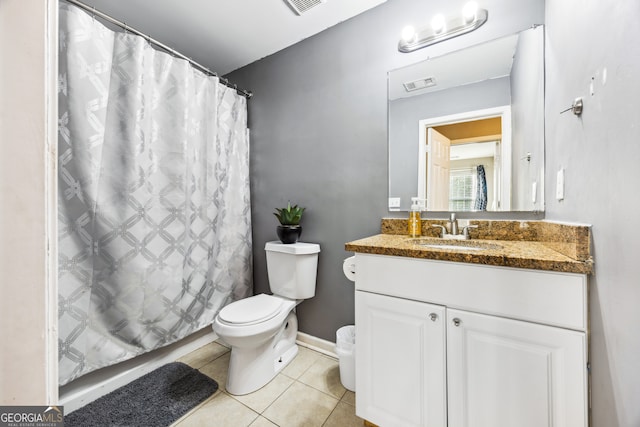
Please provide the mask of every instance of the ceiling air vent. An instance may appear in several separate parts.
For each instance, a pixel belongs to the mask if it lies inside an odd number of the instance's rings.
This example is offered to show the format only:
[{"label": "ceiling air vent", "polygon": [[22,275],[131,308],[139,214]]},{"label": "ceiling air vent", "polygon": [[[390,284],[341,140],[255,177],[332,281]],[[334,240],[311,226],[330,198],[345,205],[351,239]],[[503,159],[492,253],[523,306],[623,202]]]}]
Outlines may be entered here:
[{"label": "ceiling air vent", "polygon": [[402,83],[406,91],[409,92],[430,87],[435,86],[436,84],[435,78],[431,77],[420,79],[414,81]]},{"label": "ceiling air vent", "polygon": [[301,15],[314,7],[326,2],[326,0],[284,0],[287,5],[298,15]]}]

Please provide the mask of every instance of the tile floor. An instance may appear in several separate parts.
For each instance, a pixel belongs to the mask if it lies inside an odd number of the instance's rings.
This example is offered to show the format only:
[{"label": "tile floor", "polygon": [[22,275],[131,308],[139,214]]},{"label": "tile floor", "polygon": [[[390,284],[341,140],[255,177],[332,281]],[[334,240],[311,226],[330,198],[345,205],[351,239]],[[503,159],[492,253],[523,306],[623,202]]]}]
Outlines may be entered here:
[{"label": "tile floor", "polygon": [[291,427],[338,427],[363,426],[363,420],[355,415],[355,394],[345,389],[340,382],[338,361],[330,357],[301,346],[295,359],[268,384],[256,392],[242,396],[233,396],[227,393],[225,388],[230,352],[229,348],[215,342],[206,345],[178,360],[217,380],[220,389],[213,395],[173,424],[173,427],[266,427],[270,426]]}]

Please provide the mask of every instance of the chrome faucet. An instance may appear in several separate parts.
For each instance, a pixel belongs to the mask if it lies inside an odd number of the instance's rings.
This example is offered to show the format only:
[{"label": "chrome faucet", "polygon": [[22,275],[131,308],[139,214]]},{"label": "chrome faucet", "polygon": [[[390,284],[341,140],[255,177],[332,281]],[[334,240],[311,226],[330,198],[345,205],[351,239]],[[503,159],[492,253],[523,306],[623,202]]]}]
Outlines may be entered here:
[{"label": "chrome faucet", "polygon": [[452,212],[448,223],[448,227],[438,224],[431,225],[434,227],[438,227],[441,229],[441,233],[440,238],[447,239],[466,240],[470,238],[469,233],[469,228],[477,228],[477,225],[464,225],[462,228],[462,233],[460,233],[458,221],[454,212]]},{"label": "chrome faucet", "polygon": [[455,212],[452,212],[450,215],[449,226],[450,234],[454,236],[456,236],[459,234],[458,223]]}]

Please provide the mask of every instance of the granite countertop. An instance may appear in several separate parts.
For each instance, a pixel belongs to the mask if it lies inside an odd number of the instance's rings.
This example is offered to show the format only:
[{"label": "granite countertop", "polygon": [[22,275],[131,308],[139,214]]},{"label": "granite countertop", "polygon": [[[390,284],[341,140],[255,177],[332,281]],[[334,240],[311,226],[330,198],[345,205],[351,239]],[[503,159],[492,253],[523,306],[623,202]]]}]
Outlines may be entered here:
[{"label": "granite countertop", "polygon": [[[559,248],[556,242],[550,242],[530,240],[519,240],[489,239],[485,238],[460,241],[452,241],[434,237],[421,237],[415,239],[403,234],[390,234],[384,233],[346,243],[344,248],[348,251],[362,253],[419,258],[446,261],[542,270],[575,273],[590,274],[593,270],[593,262],[590,256],[575,256],[573,252],[568,252],[575,257],[569,256],[564,248]],[[425,246],[424,243],[482,246],[480,250],[457,248],[441,248]]]}]

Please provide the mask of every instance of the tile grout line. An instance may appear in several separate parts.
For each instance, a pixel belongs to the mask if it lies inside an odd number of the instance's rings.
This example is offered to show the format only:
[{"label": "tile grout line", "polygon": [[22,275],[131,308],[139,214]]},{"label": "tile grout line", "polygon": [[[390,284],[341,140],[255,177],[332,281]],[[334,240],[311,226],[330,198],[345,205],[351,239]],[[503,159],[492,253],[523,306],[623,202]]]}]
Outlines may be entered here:
[{"label": "tile grout line", "polygon": [[[340,362],[335,358],[312,349],[307,349],[315,355],[310,365],[303,368],[296,377],[291,376],[282,371],[278,373],[274,379],[278,376],[291,382],[275,395],[271,396],[267,399],[268,403],[266,407],[260,411],[254,409],[227,392],[225,386],[219,383],[219,387],[218,391],[195,407],[190,411],[174,423],[172,426],[177,427],[200,410],[210,402],[219,397],[220,394],[230,397],[237,403],[255,415],[247,425],[250,426],[262,419],[278,427],[281,425],[265,415],[268,410],[295,384],[299,386],[306,387],[320,393],[330,399],[334,402],[328,415],[321,422],[320,426],[326,426],[330,419],[336,412],[340,406],[341,401],[352,408],[356,405],[344,401],[349,391],[345,388],[342,393],[333,394],[330,387],[326,390],[318,388],[322,385],[320,384],[316,386],[307,383],[302,380],[306,375],[311,378],[315,374],[310,372],[320,361],[325,360],[321,363],[326,364],[326,361]],[[209,360],[201,363],[199,367],[194,369],[200,370],[219,359],[226,356],[231,350],[227,348],[224,352]],[[214,380],[218,381],[215,377]]]},{"label": "tile grout line", "polygon": [[[294,379],[293,382],[286,387],[285,387],[283,391],[276,396],[271,403],[269,403],[265,409],[261,412],[259,412],[259,413],[252,408],[245,404],[241,401],[236,399],[235,398],[234,396],[227,393],[224,394],[226,394],[238,402],[252,411],[258,414],[258,417],[262,417],[266,419],[272,423],[278,425],[275,421],[272,420],[264,415],[268,408],[272,406],[276,401],[278,399],[291,387],[295,381]],[[256,421],[254,420],[253,419],[252,423]]]},{"label": "tile grout line", "polygon": [[322,427],[326,425],[328,421],[331,417],[333,414],[337,409],[341,400],[338,400],[338,401],[327,417],[323,422],[321,426]]},{"label": "tile grout line", "polygon": [[[337,397],[333,395],[310,384],[305,383],[305,382],[300,380],[300,378],[302,378],[306,372],[310,370],[316,363],[315,362],[307,368],[298,378],[293,380],[298,382],[300,382],[299,383],[312,388],[326,395],[336,399],[340,402],[344,396],[345,395],[347,390],[346,390],[342,393],[340,397]],[[331,361],[337,362],[336,360],[323,354],[319,353],[320,357],[323,357]]]},{"label": "tile grout line", "polygon": [[201,402],[169,426],[171,427],[173,426],[177,427],[184,421],[205,405],[212,400],[218,396],[218,392],[225,393],[219,388],[213,394],[206,399]]}]

